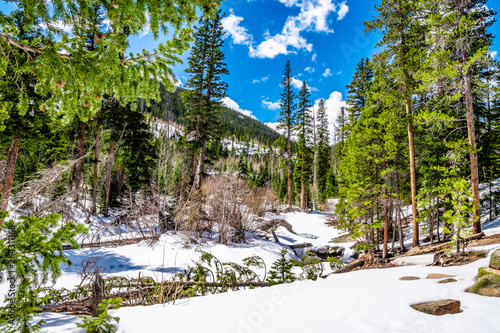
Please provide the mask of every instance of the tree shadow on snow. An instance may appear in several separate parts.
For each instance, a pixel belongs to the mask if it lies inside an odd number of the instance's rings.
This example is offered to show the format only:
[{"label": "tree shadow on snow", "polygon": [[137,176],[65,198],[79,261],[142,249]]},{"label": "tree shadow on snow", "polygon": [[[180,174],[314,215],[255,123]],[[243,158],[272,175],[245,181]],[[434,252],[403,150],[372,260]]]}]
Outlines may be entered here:
[{"label": "tree shadow on snow", "polygon": [[117,273],[125,271],[146,269],[150,267],[143,265],[138,265],[132,264],[131,259],[128,257],[111,252],[104,249],[84,249],[86,250],[72,251],[66,251],[66,254],[73,263],[73,266],[61,265],[61,270],[66,273],[80,273],[82,268],[82,262],[90,257],[96,257],[99,259],[97,266],[104,268],[104,273]]}]

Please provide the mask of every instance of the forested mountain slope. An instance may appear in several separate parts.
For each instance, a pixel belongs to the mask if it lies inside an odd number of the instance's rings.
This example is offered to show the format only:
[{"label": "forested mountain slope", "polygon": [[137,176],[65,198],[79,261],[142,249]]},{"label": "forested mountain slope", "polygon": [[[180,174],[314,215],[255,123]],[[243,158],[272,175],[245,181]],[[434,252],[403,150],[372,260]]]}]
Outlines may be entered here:
[{"label": "forested mountain slope", "polygon": [[[233,136],[239,141],[249,142],[255,140],[269,145],[279,138],[279,133],[270,128],[259,121],[227,107],[223,106],[221,109],[221,121],[223,125],[222,133],[222,137],[229,137]],[[161,101],[158,103],[152,103],[149,109],[153,116],[165,120],[169,120],[185,126],[186,120],[184,116],[186,112],[186,107],[180,95],[185,89],[178,87],[175,92],[166,91],[162,86],[161,93]]]}]

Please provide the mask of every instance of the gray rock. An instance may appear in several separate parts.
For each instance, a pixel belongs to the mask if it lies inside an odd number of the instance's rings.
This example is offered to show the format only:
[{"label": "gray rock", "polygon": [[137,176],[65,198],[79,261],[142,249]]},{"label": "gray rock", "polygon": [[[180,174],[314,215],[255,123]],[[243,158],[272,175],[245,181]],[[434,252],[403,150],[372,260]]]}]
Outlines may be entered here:
[{"label": "gray rock", "polygon": [[322,245],[324,246],[319,246],[313,247],[310,251],[316,254],[319,258],[323,259],[327,259],[329,257],[339,257],[343,256],[345,250],[342,246],[338,246]]}]

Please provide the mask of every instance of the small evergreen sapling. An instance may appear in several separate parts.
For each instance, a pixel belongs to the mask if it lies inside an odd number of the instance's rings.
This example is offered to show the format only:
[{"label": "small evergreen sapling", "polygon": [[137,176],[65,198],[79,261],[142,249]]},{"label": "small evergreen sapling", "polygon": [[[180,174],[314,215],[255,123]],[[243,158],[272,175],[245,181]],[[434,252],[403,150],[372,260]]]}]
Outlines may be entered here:
[{"label": "small evergreen sapling", "polygon": [[15,292],[12,298],[4,300],[12,304],[0,308],[0,325],[5,324],[1,329],[6,332],[33,332],[40,329],[43,321],[33,324],[32,320],[38,310],[38,306],[41,302],[38,296],[44,284],[50,280],[53,284],[61,273],[60,264],[64,263],[71,266],[72,262],[63,253],[63,244],[68,243],[79,249],[79,245],[73,238],[80,233],[84,233],[88,230],[84,226],[70,222],[58,227],[60,214],[52,214],[46,217],[38,218],[34,216],[20,216],[18,222],[11,220],[1,225],[4,229],[11,230],[11,235],[8,240],[0,240],[0,282],[3,282],[5,271],[9,276],[15,270]]},{"label": "small evergreen sapling", "polygon": [[294,263],[286,259],[286,256],[288,252],[287,249],[283,248],[280,253],[280,258],[273,263],[269,272],[269,276],[266,281],[271,284],[276,284],[289,283],[293,282],[297,279],[292,272],[292,270]]},{"label": "small evergreen sapling", "polygon": [[317,280],[318,277],[322,275],[324,269],[321,260],[312,252],[308,252],[301,257],[299,261],[292,261],[303,270],[299,278],[302,279]]}]

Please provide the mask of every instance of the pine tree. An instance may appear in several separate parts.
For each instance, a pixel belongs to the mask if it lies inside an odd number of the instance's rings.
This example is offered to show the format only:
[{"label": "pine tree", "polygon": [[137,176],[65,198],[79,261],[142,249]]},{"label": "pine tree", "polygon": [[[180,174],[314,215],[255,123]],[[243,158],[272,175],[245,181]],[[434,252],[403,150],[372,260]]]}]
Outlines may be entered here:
[{"label": "pine tree", "polygon": [[285,67],[281,83],[281,86],[283,90],[281,94],[280,105],[281,108],[278,128],[285,130],[287,149],[287,159],[288,199],[288,206],[292,207],[292,160],[291,138],[296,122],[296,104],[295,102],[296,94],[293,89],[292,82],[290,61],[287,61]]},{"label": "pine tree", "polygon": [[296,129],[298,136],[297,151],[297,155],[295,167],[297,178],[296,183],[301,190],[300,195],[300,206],[301,210],[305,210],[305,206],[307,187],[309,183],[309,177],[311,173],[311,153],[312,119],[310,110],[311,106],[310,95],[308,88],[304,80],[298,98],[297,121]]},{"label": "pine tree", "polygon": [[373,79],[373,71],[368,58],[362,58],[357,65],[350,84],[346,86],[347,94],[347,99],[346,104],[348,105],[347,110],[349,113],[349,122],[352,127],[355,123],[359,118],[362,110],[366,105],[368,96],[367,93]]},{"label": "pine tree", "polygon": [[[470,179],[474,210],[473,217],[473,233],[481,233],[479,185],[479,172],[475,129],[473,85],[475,68],[480,64],[489,61],[487,53],[493,37],[491,33],[487,33],[487,29],[494,21],[494,11],[485,5],[486,0],[476,0],[452,2],[442,0],[435,2],[430,2],[428,5],[432,13],[428,21],[435,33],[435,37],[430,40],[434,45],[428,62],[433,71],[434,77],[441,80],[445,79],[458,82],[459,89],[454,91],[454,95],[458,93],[465,99],[465,113],[467,121],[467,135],[470,152],[469,156],[471,175]],[[431,84],[432,80],[427,76],[427,85]]]},{"label": "pine tree", "polygon": [[223,48],[223,38],[224,34],[222,24],[223,16],[219,10],[213,18],[200,18],[199,26],[195,36],[195,42],[189,61],[190,66],[186,71],[192,75],[185,85],[193,90],[187,90],[182,94],[188,108],[187,117],[187,131],[193,136],[189,141],[189,148],[193,156],[192,173],[192,178],[194,186],[200,186],[203,177],[207,154],[207,147],[210,140],[220,137],[220,112],[221,106],[220,99],[226,95],[227,85],[222,79],[222,75],[229,74],[224,58]]},{"label": "pine tree", "polygon": [[296,280],[295,276],[292,272],[292,270],[294,263],[286,259],[287,249],[283,248],[280,253],[280,257],[273,263],[269,271],[269,275],[266,281],[271,284],[275,284],[290,283]]},{"label": "pine tree", "polygon": [[319,108],[317,114],[317,128],[316,126],[317,145],[318,163],[317,161],[318,169],[317,173],[318,189],[318,193],[320,196],[320,200],[323,201],[326,199],[327,191],[326,193],[327,182],[327,178],[328,170],[330,167],[331,162],[330,151],[329,125],[328,118],[326,112],[326,107],[324,99],[319,100]]},{"label": "pine tree", "polygon": [[376,56],[389,66],[391,76],[395,78],[395,82],[397,89],[397,96],[384,95],[380,98],[393,99],[401,98],[400,104],[407,114],[408,140],[410,167],[411,192],[413,223],[413,246],[419,246],[419,232],[417,202],[417,188],[414,141],[413,110],[414,102],[412,98],[416,91],[418,83],[416,79],[416,74],[421,66],[422,61],[425,57],[425,35],[427,27],[417,16],[423,7],[422,2],[410,0],[382,0],[380,4],[376,6],[378,16],[373,20],[365,23],[368,31],[379,30],[382,34],[382,40],[377,44],[385,49]]},{"label": "pine tree", "polygon": [[[2,54],[9,54],[13,50],[23,50],[37,56],[21,62],[4,58],[0,67],[8,66],[16,73],[32,73],[37,81],[37,92],[44,97],[42,107],[55,115],[60,114],[65,116],[60,120],[68,124],[75,116],[86,122],[95,116],[101,107],[104,96],[113,96],[123,107],[129,103],[134,104],[140,97],[149,102],[150,99],[159,99],[159,81],[163,83],[170,91],[175,88],[170,66],[181,61],[179,57],[189,47],[191,27],[197,18],[196,12],[201,9],[207,14],[213,14],[219,6],[218,1],[208,0],[195,1],[163,0],[152,2],[116,0],[112,5],[103,2],[101,6],[106,11],[109,24],[96,32],[90,39],[95,41],[95,50],[85,50],[89,35],[94,29],[91,19],[95,12],[96,1],[58,1],[54,14],[54,4],[47,2],[34,4],[29,1],[20,1],[16,3],[26,21],[24,27],[32,29],[42,24],[49,30],[44,40],[33,43],[19,37],[13,18],[13,13],[5,14],[0,12],[0,50]],[[159,32],[167,34],[167,27],[173,37],[160,44],[154,50],[124,57],[124,53],[130,46],[130,36],[135,36],[146,28],[150,29],[155,39],[159,39]],[[71,27],[71,34],[59,28],[61,21]],[[22,102],[26,99],[22,93],[17,101]],[[21,111],[25,113],[27,105],[20,103],[23,107]]]}]

